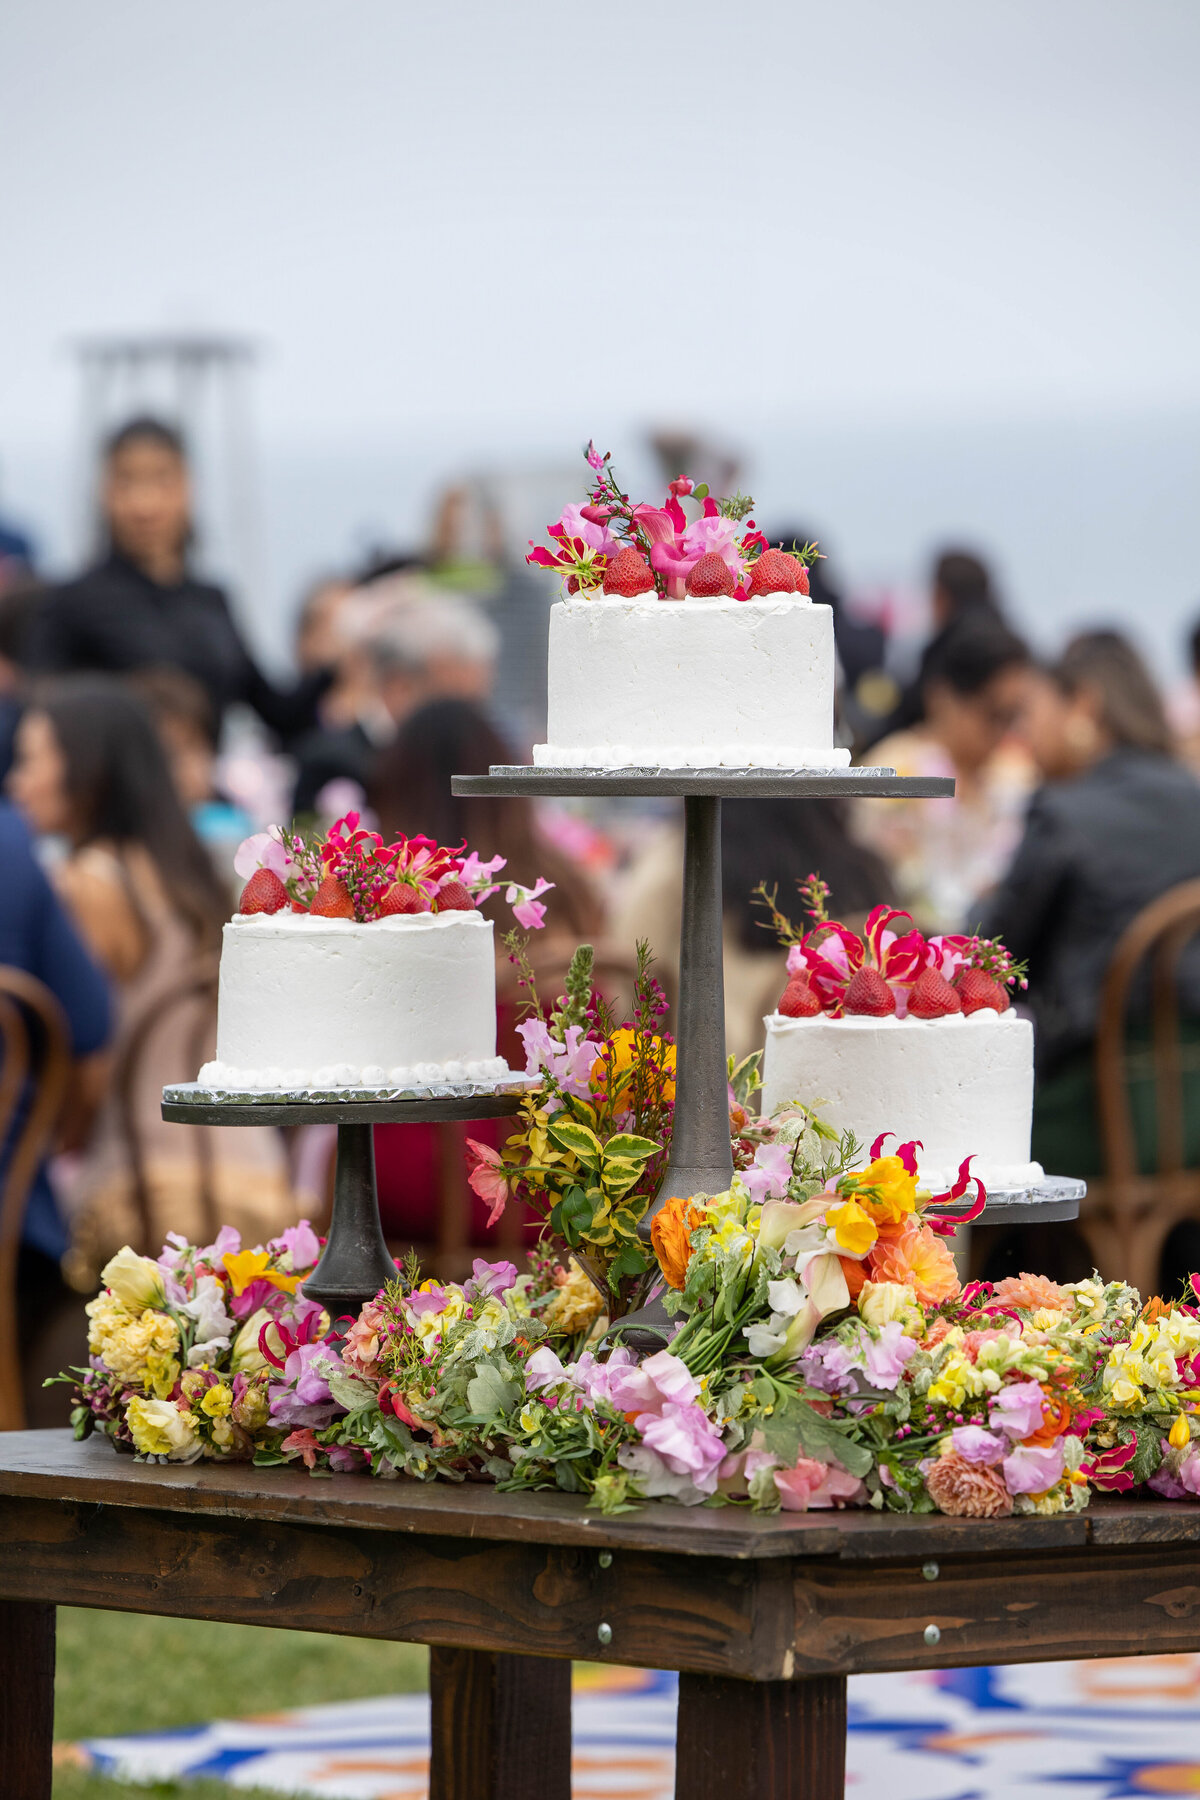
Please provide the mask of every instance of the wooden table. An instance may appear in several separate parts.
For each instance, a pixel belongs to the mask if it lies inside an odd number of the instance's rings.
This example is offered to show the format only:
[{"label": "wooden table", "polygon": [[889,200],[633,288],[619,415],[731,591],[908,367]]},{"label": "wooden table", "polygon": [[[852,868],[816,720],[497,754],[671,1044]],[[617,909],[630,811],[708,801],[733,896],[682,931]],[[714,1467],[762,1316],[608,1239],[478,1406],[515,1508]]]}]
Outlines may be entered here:
[{"label": "wooden table", "polygon": [[50,1800],[56,1603],[424,1642],[432,1646],[432,1800],[568,1800],[570,1789],[570,1661],[587,1659],[681,1671],[676,1791],[690,1800],[842,1800],[849,1673],[1193,1650],[1200,1646],[1200,1506],[1100,1501],[1080,1517],[979,1522],[856,1511],[760,1517],[735,1508],[690,1510],[659,1503],[608,1521],[558,1494],[504,1495],[487,1486],[311,1478],[301,1470],[142,1465],[95,1440],[78,1445],[63,1431],[0,1436],[0,1784],[5,1800]]}]

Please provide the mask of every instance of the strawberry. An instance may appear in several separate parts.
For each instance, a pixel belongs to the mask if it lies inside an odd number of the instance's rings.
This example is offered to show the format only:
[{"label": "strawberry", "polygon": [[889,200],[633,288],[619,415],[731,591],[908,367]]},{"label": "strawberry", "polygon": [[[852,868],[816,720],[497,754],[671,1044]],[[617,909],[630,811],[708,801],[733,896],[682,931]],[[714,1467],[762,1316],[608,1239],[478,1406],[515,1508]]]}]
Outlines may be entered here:
[{"label": "strawberry", "polygon": [[814,1017],[822,1011],[822,1003],[805,973],[799,972],[790,976],[777,1006],[777,1012],[786,1017]]},{"label": "strawberry", "polygon": [[355,916],[354,905],[345,883],[338,877],[330,875],[324,878],[316,890],[310,910],[314,916],[351,919]]},{"label": "strawberry", "polygon": [[476,903],[474,897],[463,883],[455,879],[451,879],[440,885],[435,898],[435,907],[438,912],[476,910]]},{"label": "strawberry", "polygon": [[242,914],[274,914],[288,905],[289,899],[286,888],[278,875],[268,868],[260,867],[251,875],[242,892],[238,905],[238,911]]},{"label": "strawberry", "polygon": [[407,882],[395,881],[385,891],[378,904],[378,917],[429,912],[431,908],[429,900],[419,888]]},{"label": "strawberry", "polygon": [[810,592],[808,567],[797,563],[796,572],[796,592],[801,595],[808,596]]},{"label": "strawberry", "polygon": [[310,910],[308,903],[298,900],[293,900],[291,903],[291,912],[301,914],[308,914]]},{"label": "strawberry", "polygon": [[752,597],[773,593],[793,593],[797,591],[797,574],[798,566],[795,559],[778,549],[768,548],[754,563],[748,591]]},{"label": "strawberry", "polygon": [[626,546],[608,563],[603,580],[603,592],[608,595],[630,598],[652,591],[655,584],[650,568],[645,559],[633,546]]},{"label": "strawberry", "polygon": [[908,1006],[909,1015],[924,1019],[937,1018],[963,1012],[962,1002],[957,992],[937,969],[930,967],[921,972],[911,991]]},{"label": "strawberry", "polygon": [[686,592],[694,597],[711,597],[730,596],[735,592],[736,583],[734,575],[720,556],[714,552],[709,552],[700,558],[687,577]]},{"label": "strawberry", "polygon": [[845,994],[844,1009],[847,1013],[879,1017],[891,1015],[895,1012],[895,996],[891,988],[876,969],[864,966],[852,977]]},{"label": "strawberry", "polygon": [[990,1008],[1000,1014],[1009,1008],[1010,1000],[1007,991],[980,968],[968,967],[960,972],[954,983],[964,1013],[969,1015],[984,1008]]}]

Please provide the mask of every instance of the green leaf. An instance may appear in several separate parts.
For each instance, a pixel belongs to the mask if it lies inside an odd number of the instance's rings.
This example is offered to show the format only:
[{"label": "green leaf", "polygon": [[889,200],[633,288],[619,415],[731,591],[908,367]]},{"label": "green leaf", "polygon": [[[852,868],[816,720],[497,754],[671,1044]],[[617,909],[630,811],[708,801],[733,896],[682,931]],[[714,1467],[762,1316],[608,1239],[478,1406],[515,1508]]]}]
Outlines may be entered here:
[{"label": "green leaf", "polygon": [[642,1275],[647,1267],[647,1258],[637,1241],[623,1243],[620,1249],[609,1266],[608,1275],[609,1286],[615,1292],[621,1279]]},{"label": "green leaf", "polygon": [[328,1367],[323,1371],[334,1400],[348,1413],[354,1413],[377,1401],[377,1386],[348,1372]]},{"label": "green leaf", "polygon": [[694,487],[692,491],[693,497],[700,500],[705,500],[708,496],[710,491],[707,483],[700,483]]},{"label": "green leaf", "polygon": [[574,1241],[591,1226],[599,1203],[604,1198],[598,1189],[587,1190],[577,1184],[569,1188],[563,1197],[559,1207],[563,1233],[569,1239],[574,1232]]},{"label": "green leaf", "polygon": [[606,1163],[615,1159],[629,1159],[642,1165],[658,1152],[660,1145],[652,1140],[629,1133],[618,1133],[608,1139],[603,1148]]},{"label": "green leaf", "polygon": [[795,1398],[762,1421],[765,1447],[778,1457],[785,1466],[793,1466],[802,1448],[805,1454],[821,1462],[838,1464],[860,1479],[871,1469],[873,1460],[871,1451],[850,1438],[832,1421],[817,1413],[808,1402]]},{"label": "green leaf", "polygon": [[476,1375],[467,1385],[467,1402],[473,1414],[488,1419],[507,1416],[520,1398],[519,1386],[515,1381],[509,1380],[492,1364],[480,1362],[477,1366]]},{"label": "green leaf", "polygon": [[557,1121],[548,1125],[548,1135],[558,1147],[575,1155],[590,1169],[598,1168],[603,1156],[603,1146],[594,1131],[582,1124],[572,1121]]}]

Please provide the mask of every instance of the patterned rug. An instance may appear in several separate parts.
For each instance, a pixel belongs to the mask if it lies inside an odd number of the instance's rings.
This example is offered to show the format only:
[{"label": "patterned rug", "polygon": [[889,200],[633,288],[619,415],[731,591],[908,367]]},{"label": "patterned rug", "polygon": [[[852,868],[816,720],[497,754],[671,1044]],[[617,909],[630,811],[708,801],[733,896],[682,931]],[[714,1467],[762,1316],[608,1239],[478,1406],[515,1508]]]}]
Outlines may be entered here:
[{"label": "patterned rug", "polygon": [[[865,1794],[886,1778],[889,1800],[1117,1800],[1200,1794],[1200,1655],[855,1678],[851,1682],[847,1794]],[[225,1779],[233,1790],[255,1787],[322,1800],[427,1800],[428,1703],[417,1694],[314,1707],[256,1719],[224,1721],[160,1735],[88,1740],[81,1748],[94,1770],[148,1783],[201,1775]],[[671,1675],[614,1669],[575,1671],[573,1800],[672,1800],[676,1681]]]}]

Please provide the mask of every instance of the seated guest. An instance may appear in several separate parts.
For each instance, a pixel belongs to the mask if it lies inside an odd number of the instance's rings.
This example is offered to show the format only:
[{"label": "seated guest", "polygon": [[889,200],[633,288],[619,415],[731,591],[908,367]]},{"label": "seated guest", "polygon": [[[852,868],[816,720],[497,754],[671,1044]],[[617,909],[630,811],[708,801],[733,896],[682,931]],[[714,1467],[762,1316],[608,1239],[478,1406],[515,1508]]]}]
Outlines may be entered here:
[{"label": "seated guest", "polygon": [[[84,1153],[62,1192],[74,1219],[81,1280],[85,1258],[93,1270],[114,1250],[145,1235],[133,1202],[129,1132],[140,1141],[151,1195],[153,1249],[169,1229],[190,1233],[207,1225],[199,1210],[203,1189],[194,1128],[163,1123],[160,1111],[163,1084],[193,1079],[206,1053],[193,1004],[168,1002],[203,955],[216,953],[230,902],[175,792],[165,754],[143,704],[116,681],[77,675],[38,692],[17,729],[17,760],[9,783],[13,796],[35,833],[65,843],[66,855],[53,871],[56,884],[92,954],[111,978],[117,995],[116,1060],[119,1068],[142,1018],[162,1008],[149,1054],[134,1063],[126,1122],[121,1093],[109,1093]],[[218,1219],[256,1231],[275,1230],[293,1216],[281,1141],[272,1130],[210,1132]]]},{"label": "seated guest", "polygon": [[122,673],[138,668],[170,666],[184,671],[204,687],[219,725],[228,705],[246,703],[285,741],[313,722],[318,696],[328,681],[327,672],[312,674],[292,693],[277,689],[264,677],[240,634],[223,589],[199,580],[188,563],[188,549],[193,533],[189,468],[182,438],[172,427],[152,418],[136,418],[114,433],[105,447],[101,476],[102,558],[93,568],[49,595],[32,624],[27,647],[28,667],[39,674],[79,671]]},{"label": "seated guest", "polygon": [[[1031,682],[1019,727],[1045,781],[1030,802],[1023,838],[1010,868],[983,911],[984,930],[1002,937],[1014,956],[1028,963],[1028,1002],[1036,1022],[1036,1078],[1033,1154],[1050,1172],[1084,1176],[1101,1171],[1093,1086],[1093,1051],[1100,991],[1118,938],[1141,909],[1178,882],[1200,877],[1200,784],[1175,758],[1161,698],[1135,649],[1118,633],[1101,630],[1074,638],[1057,664]],[[1194,944],[1181,962],[1181,1008],[1200,1034],[1200,944]],[[1187,1106],[1188,1162],[1200,1162],[1200,1108]],[[1152,1147],[1152,1108],[1135,1107],[1144,1159]]]},{"label": "seated guest", "polygon": [[922,677],[922,721],[877,743],[866,760],[906,776],[950,776],[957,782],[953,799],[864,799],[855,804],[855,833],[894,869],[898,901],[926,931],[956,931],[974,926],[980,904],[1008,864],[1020,834],[1022,810],[1035,776],[1028,753],[1009,736],[1028,679],[1029,655],[1025,645],[992,615],[982,614],[949,627],[927,656]]},{"label": "seated guest", "polygon": [[233,858],[241,841],[256,829],[249,815],[219,791],[216,772],[218,748],[215,717],[205,690],[194,680],[175,669],[150,669],[133,673],[128,679],[128,686],[145,704],[166,754],[177,795],[185,807],[194,828],[235,897],[241,885],[233,871]]},{"label": "seated guest", "polygon": [[352,599],[343,615],[343,630],[351,640],[338,665],[335,684],[323,709],[326,722],[294,746],[298,769],[293,809],[298,817],[313,811],[321,790],[330,782],[349,780],[364,786],[375,758],[415,708],[444,696],[482,702],[490,692],[499,642],[496,628],[474,604],[456,595],[439,592],[417,576],[403,573],[371,584]]},{"label": "seated guest", "polygon": [[[0,965],[21,970],[44,984],[59,1002],[65,1016],[73,1061],[71,1087],[62,1125],[68,1143],[87,1128],[103,1093],[110,1065],[103,1052],[112,1028],[108,982],[89,954],[34,855],[28,831],[14,807],[0,801],[0,863],[5,873],[0,885]],[[23,1359],[68,1294],[59,1267],[70,1240],[45,1163],[38,1168],[27,1202],[18,1260],[18,1335]],[[0,1187],[6,1173],[11,1144],[0,1145]]]}]

